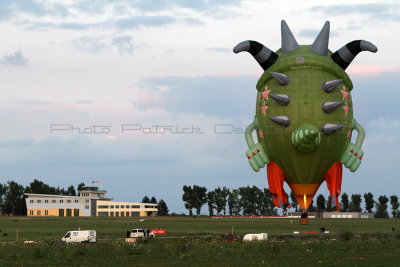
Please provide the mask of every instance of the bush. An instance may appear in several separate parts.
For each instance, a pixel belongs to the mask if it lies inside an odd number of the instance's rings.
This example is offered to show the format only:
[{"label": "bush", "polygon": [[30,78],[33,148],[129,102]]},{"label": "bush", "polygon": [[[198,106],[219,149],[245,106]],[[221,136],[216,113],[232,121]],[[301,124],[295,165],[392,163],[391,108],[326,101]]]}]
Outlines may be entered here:
[{"label": "bush", "polygon": [[344,241],[348,241],[352,239],[353,239],[354,235],[350,230],[346,230],[344,231],[339,233],[339,239],[343,240]]}]

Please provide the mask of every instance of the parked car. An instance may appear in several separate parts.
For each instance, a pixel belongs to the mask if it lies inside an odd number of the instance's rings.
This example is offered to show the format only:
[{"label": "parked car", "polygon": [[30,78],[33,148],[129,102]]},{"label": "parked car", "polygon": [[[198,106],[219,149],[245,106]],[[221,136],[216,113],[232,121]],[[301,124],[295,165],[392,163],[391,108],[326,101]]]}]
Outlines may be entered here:
[{"label": "parked car", "polygon": [[70,231],[65,234],[61,240],[63,242],[69,243],[72,242],[91,242],[89,243],[96,242],[97,240],[96,231],[94,230],[77,230],[75,231]]},{"label": "parked car", "polygon": [[150,231],[151,230],[145,229],[132,229],[130,235],[130,237],[137,238],[151,237],[155,237],[155,234]]}]

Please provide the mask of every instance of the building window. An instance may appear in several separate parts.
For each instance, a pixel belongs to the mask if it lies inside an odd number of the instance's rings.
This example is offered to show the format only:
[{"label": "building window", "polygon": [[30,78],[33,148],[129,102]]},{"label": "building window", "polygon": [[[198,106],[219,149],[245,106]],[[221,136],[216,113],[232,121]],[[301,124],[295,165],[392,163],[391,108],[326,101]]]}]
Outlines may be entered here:
[{"label": "building window", "polygon": [[37,215],[41,215],[41,210],[37,210]]},{"label": "building window", "polygon": [[75,203],[78,203],[80,201],[77,199],[75,199]]},{"label": "building window", "polygon": [[116,205],[116,208],[119,208],[119,205]]},{"label": "building window", "polygon": [[145,205],[145,208],[155,208],[155,206],[151,205]]},{"label": "building window", "polygon": [[124,212],[121,212],[121,217],[124,217]]},{"label": "building window", "polygon": [[110,217],[113,217],[114,216],[114,212],[110,212]]},{"label": "building window", "polygon": [[86,203],[89,203],[89,200],[85,200]]},{"label": "building window", "polygon": [[140,205],[132,205],[131,208],[139,209],[140,207]]},{"label": "building window", "polygon": [[125,206],[123,205],[121,205],[121,208],[125,208]]},{"label": "building window", "polygon": [[114,209],[114,205],[111,205],[110,208]]},{"label": "building window", "polygon": [[140,212],[131,212],[131,216],[140,216]]},{"label": "building window", "polygon": [[41,200],[37,200],[37,203],[41,203]]},{"label": "building window", "polygon": [[30,203],[34,203],[34,200],[30,200]]},{"label": "building window", "polygon": [[52,200],[52,203],[56,203],[56,200]]},{"label": "building window", "polygon": [[85,209],[89,209],[89,206],[85,206]]},{"label": "building window", "polygon": [[45,215],[48,215],[48,210],[45,210]]},{"label": "building window", "polygon": [[32,210],[30,210],[30,215],[34,215],[34,211]]},{"label": "building window", "polygon": [[45,203],[48,203],[48,200],[45,200]]},{"label": "building window", "polygon": [[119,217],[119,212],[115,212],[115,216],[118,217]]},{"label": "building window", "polygon": [[63,200],[60,200],[59,203],[63,203]]},{"label": "building window", "polygon": [[110,207],[107,205],[99,205],[98,208],[101,209],[107,209]]},{"label": "building window", "polygon": [[67,203],[71,203],[71,200],[67,200]]},{"label": "building window", "polygon": [[98,212],[98,216],[103,217],[107,217],[108,216],[108,212]]}]

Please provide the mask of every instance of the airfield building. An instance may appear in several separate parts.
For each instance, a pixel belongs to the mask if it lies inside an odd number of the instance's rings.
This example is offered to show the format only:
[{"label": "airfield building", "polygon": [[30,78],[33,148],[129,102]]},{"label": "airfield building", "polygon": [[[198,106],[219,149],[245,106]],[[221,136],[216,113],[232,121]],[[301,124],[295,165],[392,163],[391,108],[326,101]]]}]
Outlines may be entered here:
[{"label": "airfield building", "polygon": [[155,216],[158,210],[158,205],[151,203],[122,202],[118,201],[113,201],[113,199],[105,197],[106,191],[102,190],[99,190],[97,186],[85,186],[78,192],[79,196],[54,195],[44,194],[38,194],[26,193],[27,216],[65,216],[69,217],[88,216],[119,217],[148,216]]},{"label": "airfield building", "polygon": [[[323,211],[319,211],[317,212],[309,212],[308,215],[309,218],[325,218],[344,219],[348,219],[352,218],[361,219],[367,219],[374,218],[374,213],[351,212],[340,212],[336,211],[330,212]],[[301,218],[301,212],[289,212],[287,216],[289,218]]]}]

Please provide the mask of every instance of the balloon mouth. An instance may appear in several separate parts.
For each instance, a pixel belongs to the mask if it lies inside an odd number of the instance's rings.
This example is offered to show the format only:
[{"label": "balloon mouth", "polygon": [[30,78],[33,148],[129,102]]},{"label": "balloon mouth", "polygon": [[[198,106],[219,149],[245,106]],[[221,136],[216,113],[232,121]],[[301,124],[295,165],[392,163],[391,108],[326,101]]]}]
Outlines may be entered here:
[{"label": "balloon mouth", "polygon": [[294,130],[292,134],[292,143],[296,148],[298,150],[306,153],[314,151],[319,145],[321,141],[321,136],[319,130],[316,126],[307,124],[303,124]]},{"label": "balloon mouth", "polygon": [[314,196],[321,184],[317,183],[318,184],[288,184],[291,189],[292,190],[299,205],[302,210],[307,210],[312,201]]}]

